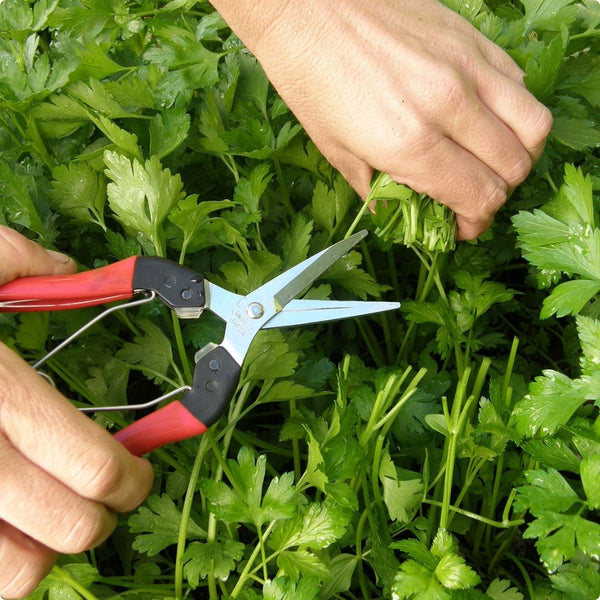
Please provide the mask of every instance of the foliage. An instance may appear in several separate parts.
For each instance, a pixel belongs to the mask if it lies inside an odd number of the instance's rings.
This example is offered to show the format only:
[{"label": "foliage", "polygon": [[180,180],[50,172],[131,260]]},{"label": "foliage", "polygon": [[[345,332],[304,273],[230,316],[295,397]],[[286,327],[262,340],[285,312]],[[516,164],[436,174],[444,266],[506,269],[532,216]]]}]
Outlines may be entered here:
[{"label": "foliage", "polygon": [[[0,3],[0,219],[47,246],[69,252],[86,269],[140,253],[165,256],[192,267],[233,292],[244,293],[361,226],[372,235],[306,293],[313,298],[401,299],[402,312],[301,329],[268,330],[256,338],[228,413],[206,435],[153,452],[154,490],[143,506],[121,520],[112,539],[91,553],[63,558],[30,598],[180,599],[184,598],[286,599],[340,598],[593,600],[600,595],[598,510],[600,506],[599,353],[600,234],[598,227],[600,68],[600,4],[594,0],[445,0],[448,4],[511,54],[524,71],[526,85],[553,110],[554,128],[542,159],[479,241],[455,245],[453,219],[446,209],[379,174],[373,183],[373,213],[323,158],[270,85],[259,65],[206,1],[6,0]],[[222,336],[223,324],[210,314],[182,323],[154,303],[107,319],[48,362],[47,370],[76,405],[109,405],[143,401],[191,381],[195,349]],[[0,339],[32,362],[96,313],[90,310],[0,317]],[[96,421],[113,431],[123,426],[129,416],[104,412]]]}]

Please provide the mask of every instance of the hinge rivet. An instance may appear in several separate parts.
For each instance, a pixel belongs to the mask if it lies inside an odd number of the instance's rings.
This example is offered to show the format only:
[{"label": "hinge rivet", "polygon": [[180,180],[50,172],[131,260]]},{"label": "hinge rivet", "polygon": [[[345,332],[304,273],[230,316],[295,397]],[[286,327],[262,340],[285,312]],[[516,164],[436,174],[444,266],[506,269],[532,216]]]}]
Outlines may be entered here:
[{"label": "hinge rivet", "polygon": [[263,305],[257,302],[251,302],[247,307],[247,313],[249,317],[253,319],[257,319],[262,317],[264,313],[264,309]]}]

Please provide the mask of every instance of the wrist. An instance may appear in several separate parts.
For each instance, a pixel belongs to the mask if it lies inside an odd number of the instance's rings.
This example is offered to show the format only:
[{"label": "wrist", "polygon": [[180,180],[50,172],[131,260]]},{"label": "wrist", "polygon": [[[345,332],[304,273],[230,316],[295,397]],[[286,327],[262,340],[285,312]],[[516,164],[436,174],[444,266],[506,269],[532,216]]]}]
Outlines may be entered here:
[{"label": "wrist", "polygon": [[282,14],[286,12],[292,0],[210,0],[210,2],[245,45],[254,53],[261,43],[268,31],[277,25],[281,18]]}]

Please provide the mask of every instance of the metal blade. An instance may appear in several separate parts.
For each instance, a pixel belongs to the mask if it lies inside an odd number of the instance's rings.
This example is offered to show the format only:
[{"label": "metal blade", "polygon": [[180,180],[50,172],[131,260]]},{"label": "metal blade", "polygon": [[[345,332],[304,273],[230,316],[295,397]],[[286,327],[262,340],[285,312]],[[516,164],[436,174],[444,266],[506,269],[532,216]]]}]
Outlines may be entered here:
[{"label": "metal blade", "polygon": [[309,300],[291,300],[284,309],[263,325],[262,329],[303,325],[367,315],[385,311],[396,310],[400,307],[400,303],[379,301],[368,302],[362,301],[331,301]]},{"label": "metal blade", "polygon": [[205,307],[225,321],[232,313],[234,308],[239,302],[243,300],[243,296],[229,291],[217,285],[212,283],[205,279],[205,292],[206,298]]},{"label": "metal blade", "polygon": [[288,303],[305,289],[334,263],[367,235],[367,231],[363,230],[331,246],[302,262],[270,281],[259,289],[264,294],[273,291],[273,299],[276,311],[281,311]]}]

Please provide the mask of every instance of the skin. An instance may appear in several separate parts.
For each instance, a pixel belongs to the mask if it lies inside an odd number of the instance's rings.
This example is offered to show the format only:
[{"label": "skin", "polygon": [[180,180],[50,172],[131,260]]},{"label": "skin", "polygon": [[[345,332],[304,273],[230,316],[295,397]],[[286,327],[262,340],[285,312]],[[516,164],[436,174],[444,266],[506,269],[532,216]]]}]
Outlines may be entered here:
[{"label": "skin", "polygon": [[[460,239],[474,239],[486,229],[512,189],[524,180],[541,154],[552,124],[551,113],[524,89],[522,72],[511,58],[460,17],[434,0],[211,0],[216,8],[262,64],[269,78],[326,158],[341,172],[363,198],[367,197],[373,170],[386,172],[394,179],[449,205],[456,213]],[[0,345],[0,523],[0,593],[6,600],[26,596],[50,569],[58,553],[79,552],[98,545],[112,532],[116,512],[132,510],[148,493],[152,476],[148,461],[131,456],[111,436],[80,413],[10,350]],[[0,284],[25,275],[71,273],[75,267],[65,256],[49,253],[7,228],[0,227]]]},{"label": "skin", "polygon": [[[108,537],[116,524],[115,512],[127,512],[139,505],[149,492],[152,481],[152,468],[148,461],[133,456],[106,431],[76,409],[29,366],[4,345],[0,345],[0,480],[2,484],[0,504],[0,593],[5,600],[26,596],[50,570],[58,553],[77,553],[95,547]],[[29,275],[57,275],[75,271],[75,264],[64,255],[47,251],[10,229],[0,226],[0,284]]]},{"label": "skin", "polygon": [[340,171],[362,197],[366,199],[374,169],[387,173],[396,181],[428,194],[453,209],[457,215],[459,239],[474,239],[486,229],[512,189],[524,180],[541,154],[552,124],[551,113],[524,88],[522,72],[507,54],[478,32],[472,25],[436,0],[261,0],[212,0],[213,4],[263,65],[268,77],[324,155]]}]

